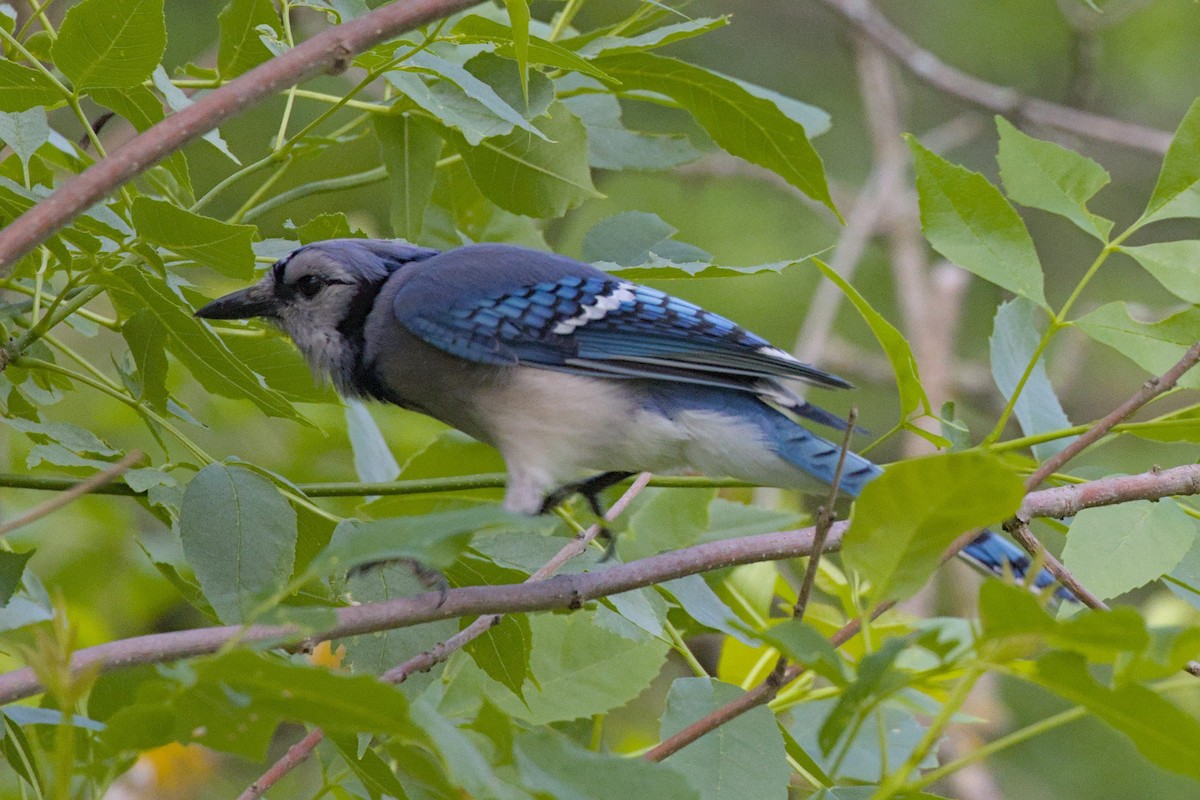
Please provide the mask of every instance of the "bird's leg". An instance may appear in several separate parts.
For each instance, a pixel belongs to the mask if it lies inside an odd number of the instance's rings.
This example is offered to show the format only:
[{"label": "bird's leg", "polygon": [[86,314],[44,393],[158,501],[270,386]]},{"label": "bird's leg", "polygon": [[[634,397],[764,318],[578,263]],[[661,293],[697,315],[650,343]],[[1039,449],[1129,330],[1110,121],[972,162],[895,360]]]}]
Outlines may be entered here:
[{"label": "bird's leg", "polygon": [[604,540],[605,551],[603,561],[611,558],[615,549],[615,538],[605,524],[603,508],[600,501],[600,493],[637,473],[629,471],[609,471],[584,480],[567,484],[551,492],[544,501],[540,513],[547,513],[573,495],[578,494],[584,498],[593,512],[598,518],[600,525],[599,538]]}]

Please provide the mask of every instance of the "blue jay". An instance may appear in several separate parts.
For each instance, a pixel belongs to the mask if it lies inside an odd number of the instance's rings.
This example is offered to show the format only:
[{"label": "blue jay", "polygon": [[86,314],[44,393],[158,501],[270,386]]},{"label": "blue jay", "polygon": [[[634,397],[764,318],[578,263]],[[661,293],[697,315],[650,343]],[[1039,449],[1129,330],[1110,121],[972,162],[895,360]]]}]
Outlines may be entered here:
[{"label": "blue jay", "polygon": [[[427,414],[499,449],[509,472],[504,508],[522,514],[544,513],[574,493],[582,494],[599,514],[598,493],[638,471],[666,472],[686,468],[772,487],[812,488],[832,482],[841,447],[807,430],[796,417],[844,431],[843,420],[800,399],[783,381],[796,380],[823,387],[849,388],[848,382],[800,361],[735,323],[693,304],[561,256],[509,245],[477,244],[442,252],[390,240],[336,239],[303,246],[276,262],[260,282],[206,304],[195,315],[216,320],[264,317],[284,328],[317,374],[327,376],[343,396],[380,400]],[[1024,551],[988,530],[962,552],[986,571],[1023,577],[1031,564]],[[854,497],[882,470],[863,457],[848,452],[839,488]],[[1040,588],[1054,581],[1044,570],[1034,581]]]}]

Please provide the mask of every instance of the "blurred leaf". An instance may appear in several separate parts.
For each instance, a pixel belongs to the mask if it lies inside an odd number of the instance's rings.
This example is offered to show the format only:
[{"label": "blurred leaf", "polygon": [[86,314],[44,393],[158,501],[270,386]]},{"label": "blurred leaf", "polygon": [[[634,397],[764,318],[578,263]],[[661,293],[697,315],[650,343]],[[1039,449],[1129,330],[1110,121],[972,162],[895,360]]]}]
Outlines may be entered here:
[{"label": "blurred leaf", "polygon": [[1086,586],[1101,598],[1112,598],[1157,579],[1175,568],[1196,541],[1196,524],[1169,497],[1158,501],[1135,501],[1116,505],[1085,509],[1074,517],[1063,553],[1063,564]]},{"label": "blurred leaf", "polygon": [[0,111],[9,112],[21,112],[41,106],[49,108],[66,101],[51,79],[39,71],[4,59],[0,59]]},{"label": "blurred leaf", "polygon": [[715,490],[684,490],[665,488],[650,488],[643,491],[636,509],[629,518],[627,530],[621,534],[617,542],[622,558],[627,561],[646,557],[668,550],[673,550],[693,545],[707,529],[708,517],[708,503],[715,495]]},{"label": "blurred leaf", "polygon": [[506,614],[483,634],[467,643],[464,648],[480,668],[490,677],[513,692],[516,696],[524,700],[523,686],[529,672],[529,662],[532,645],[532,634],[527,616],[523,614]]},{"label": "blurred leaf", "polygon": [[[787,765],[783,739],[771,711],[764,706],[758,706],[722,725],[671,757],[665,764],[676,770],[686,783],[705,800],[742,800],[746,798],[787,798],[790,771]],[[745,694],[740,688],[708,678],[678,678],[671,683],[661,723],[660,738],[667,738],[720,707]]]},{"label": "blurred leaf", "polygon": [[859,727],[852,723],[862,714],[866,713],[882,699],[893,693],[908,681],[902,670],[895,669],[896,661],[905,650],[909,642],[906,638],[891,638],[884,641],[876,651],[867,654],[860,660],[854,681],[843,692],[821,726],[817,737],[821,754],[828,756],[845,733]]},{"label": "blurred leaf", "polygon": [[998,115],[996,121],[1000,137],[998,159],[1001,177],[1008,195],[1015,201],[1028,207],[1037,208],[1066,217],[1086,232],[1107,243],[1113,223],[1088,211],[1086,203],[1111,180],[1106,170],[1094,161],[1062,146],[1026,135]]},{"label": "blurred leaf", "polygon": [[441,756],[441,766],[456,785],[458,792],[450,797],[486,797],[498,800],[529,800],[529,795],[502,780],[480,748],[485,742],[472,737],[424,701],[418,701],[411,706],[411,714],[415,723],[436,746]]},{"label": "blurred leaf", "polygon": [[[344,212],[324,212],[314,217],[304,224],[292,227],[301,245],[336,238],[368,238],[366,233],[352,225]],[[289,227],[289,223],[285,222],[285,227]]]},{"label": "blurred leaf", "polygon": [[229,224],[212,218],[199,215],[165,202],[138,196],[132,207],[132,219],[140,237],[205,266],[209,266],[236,280],[249,281],[254,275],[254,254],[250,244],[258,231],[254,226]]},{"label": "blurred leaf", "polygon": [[[570,50],[557,44],[535,36],[528,36],[525,60],[529,63],[538,64],[581,73],[605,80],[608,76],[589,61]],[[464,16],[454,27],[453,33],[466,42],[486,41],[496,43],[496,54],[516,58],[515,36],[511,27],[476,14]]]},{"label": "blurred leaf", "polygon": [[[1194,343],[1200,340],[1200,309],[1192,308],[1179,312],[1157,322],[1147,323],[1136,321],[1129,315],[1129,305],[1124,303],[1109,303],[1076,320],[1073,324],[1094,340],[1113,348],[1152,374],[1161,375],[1177,363]],[[1200,386],[1200,371],[1193,370],[1181,376],[1179,386],[1194,388]]]},{"label": "blurred leaf", "polygon": [[1050,653],[1040,659],[1030,679],[1070,702],[1082,705],[1110,725],[1128,736],[1141,754],[1158,766],[1200,780],[1200,762],[1194,756],[1200,749],[1200,722],[1143,685],[1131,684],[1112,689],[1101,685],[1092,678],[1082,657],[1064,653]]},{"label": "blurred leaf", "polygon": [[597,223],[584,235],[582,259],[589,262],[609,262],[625,266],[641,266],[656,256],[678,263],[711,261],[711,255],[698,247],[671,239],[679,231],[655,214],[646,212],[628,211],[614,215]]},{"label": "blurred leaf", "polygon": [[56,443],[72,453],[83,456],[95,456],[105,458],[122,455],[121,451],[105,442],[92,432],[73,423],[57,421],[44,423],[13,417],[0,417],[6,425],[27,435],[32,440],[41,444]]},{"label": "blurred leaf", "polygon": [[49,140],[51,132],[44,107],[36,107],[20,112],[0,113],[0,141],[9,146],[22,162],[27,164],[38,149]]},{"label": "blurred leaf", "polygon": [[6,606],[20,586],[24,572],[26,564],[36,551],[32,549],[25,552],[0,551],[0,607]]},{"label": "blurred leaf", "polygon": [[928,398],[921,384],[916,360],[907,341],[900,332],[870,305],[856,289],[830,267],[815,257],[812,261],[826,277],[837,285],[859,312],[888,357],[897,381],[902,416],[906,419],[919,409],[924,414],[932,414]]},{"label": "blurred leaf", "polygon": [[[166,118],[162,104],[150,89],[140,84],[132,87],[120,89],[98,88],[89,92],[91,99],[114,112],[128,121],[141,133]],[[175,180],[182,189],[186,199],[190,201],[192,193],[191,181],[186,158],[182,151],[177,150],[162,160],[162,166]]]},{"label": "blurred leaf", "polygon": [[132,293],[138,304],[153,313],[166,330],[169,348],[206,389],[226,397],[250,399],[267,415],[287,418],[308,424],[307,420],[280,394],[266,387],[261,378],[252,372],[226,348],[205,324],[195,318],[179,297],[171,291],[166,282],[151,273],[126,264],[110,272],[117,287]]},{"label": "blurred leaf", "polygon": [[[638,53],[694,37],[722,27],[729,23],[729,17],[723,16],[716,18],[698,18],[654,28],[644,33],[630,37],[612,36],[604,35],[583,41],[578,51],[582,57],[591,58],[603,55],[614,55],[626,53]],[[564,40],[563,45],[570,48],[577,40]]]},{"label": "blurred leaf", "polygon": [[13,720],[3,714],[3,727],[0,731],[4,734],[0,737],[0,751],[13,771],[26,784],[33,788],[37,797],[46,797],[50,789],[44,784],[36,754],[24,730]]},{"label": "blurred leaf", "polygon": [[[992,377],[1005,400],[1011,398],[1039,344],[1039,328],[1044,319],[1032,301],[1019,297],[1001,304],[995,316],[992,335],[989,340]],[[1029,436],[1061,430],[1071,426],[1046,373],[1044,353],[1030,373],[1014,406],[1014,412],[1024,433]],[[1035,458],[1042,461],[1059,452],[1078,437],[1072,436],[1032,445]]]},{"label": "blurred leaf", "polygon": [[433,192],[435,167],[443,146],[443,141],[434,124],[413,114],[374,115],[375,132],[380,144],[381,159],[388,173],[391,191],[390,214],[392,235],[413,242],[419,241],[425,213]]},{"label": "blurred leaf", "polygon": [[849,529],[844,537],[842,555],[847,566],[857,571],[869,585],[873,604],[909,596],[919,590],[938,567],[940,555],[960,535],[969,530],[1002,520],[1015,512],[1025,491],[1018,473],[994,456],[976,450],[913,459],[889,466],[880,477],[868,482],[856,504]]},{"label": "blurred leaf", "polygon": [[743,623],[731,609],[721,600],[700,575],[691,575],[658,584],[657,588],[673,600],[696,622],[703,626],[723,633],[749,645],[756,644],[755,640],[745,633]]},{"label": "blurred leaf", "polygon": [[597,66],[622,83],[625,89],[639,89],[666,95],[690,112],[717,144],[730,153],[773,171],[808,196],[838,213],[829,193],[821,160],[811,146],[803,126],[794,121],[772,101],[752,94],[732,80],[687,63],[643,52],[600,57]]},{"label": "blurred leaf", "polygon": [[581,122],[560,103],[551,105],[549,116],[538,120],[541,139],[522,131],[515,131],[509,135],[484,139],[475,147],[460,146],[459,150],[470,173],[482,193],[498,206],[513,213],[542,218],[562,216],[566,211],[599,194],[593,186],[586,155],[586,132]]},{"label": "blurred leaf", "polygon": [[231,0],[218,16],[218,23],[220,31],[220,41],[217,58],[218,71],[223,79],[234,78],[272,57],[271,52],[261,40],[257,27],[265,25],[280,34],[280,17],[270,0]]},{"label": "blurred leaf", "polygon": [[1132,257],[1169,291],[1189,303],[1200,303],[1200,241],[1186,240],[1182,241],[1161,242],[1140,246],[1121,246],[1120,251]]},{"label": "blurred leaf", "polygon": [[148,79],[164,53],[167,36],[163,11],[163,0],[83,0],[67,12],[51,50],[54,63],[71,81],[77,92],[97,87],[130,88]]},{"label": "blurred leaf", "polygon": [[399,474],[400,469],[370,411],[360,400],[349,400],[345,405],[344,409],[347,425],[347,430],[354,456],[355,469],[359,482],[381,482],[394,481]]},{"label": "blurred leaf", "polygon": [[1200,217],[1200,100],[1196,100],[1191,105],[1177,129],[1166,155],[1155,187],[1143,217],[1144,222],[1181,217]]},{"label": "blurred leaf", "polygon": [[362,565],[380,561],[411,559],[437,570],[449,566],[467,546],[475,533],[484,528],[523,525],[526,520],[489,504],[466,509],[411,517],[398,517],[367,522],[345,520],[339,524],[328,547],[314,558],[309,567],[310,575],[317,576],[345,572]]},{"label": "blurred leaf", "polygon": [[212,464],[197,473],[187,485],[181,508],[179,530],[185,554],[207,598],[223,623],[246,622],[263,600],[285,585],[292,572],[297,538],[296,514],[271,481],[254,472],[240,467]]},{"label": "blurred leaf", "polygon": [[541,797],[552,797],[558,800],[625,800],[636,797],[653,798],[657,800],[690,800],[702,796],[681,780],[678,769],[673,769],[675,758],[663,765],[614,754],[599,753],[587,750],[561,735],[548,731],[523,732],[514,742],[514,756],[523,787]]},{"label": "blurred leaf", "polygon": [[[186,95],[184,91],[173,84],[165,69],[160,65],[154,71],[152,78],[153,83],[163,96],[172,111],[179,112],[193,105],[193,100]],[[219,129],[214,128],[203,133],[200,137],[210,144],[237,165],[241,167],[241,162],[233,153],[221,135]]]},{"label": "blurred leaf", "polygon": [[954,263],[983,278],[1047,308],[1044,295],[1042,269],[1031,238],[1021,218],[997,189],[980,174],[952,164],[924,147],[915,138],[909,137],[908,141],[914,157],[922,227],[933,248]]}]

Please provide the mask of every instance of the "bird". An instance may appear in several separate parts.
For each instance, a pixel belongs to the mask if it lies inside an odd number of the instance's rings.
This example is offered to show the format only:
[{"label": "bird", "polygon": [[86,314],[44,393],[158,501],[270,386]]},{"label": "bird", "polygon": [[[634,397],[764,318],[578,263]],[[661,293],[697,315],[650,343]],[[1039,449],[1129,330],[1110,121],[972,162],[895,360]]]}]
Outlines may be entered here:
[{"label": "bird", "polygon": [[[346,398],[381,401],[428,415],[498,449],[508,468],[504,508],[517,514],[542,515],[577,493],[601,516],[600,493],[636,473],[688,470],[764,485],[814,491],[833,482],[839,459],[845,458],[838,489],[853,497],[883,471],[877,464],[813,432],[805,423],[846,431],[845,420],[802,399],[787,382],[837,389],[851,388],[850,382],[802,361],[727,318],[655,289],[630,281],[573,258],[514,245],[478,243],[441,251],[398,240],[342,238],[305,244],[277,261],[258,282],[209,302],[194,313],[207,321],[263,318],[284,330],[317,376],[327,379]],[[987,573],[1025,578],[1032,564],[1024,550],[987,529],[959,554]],[[1043,569],[1031,581],[1038,590],[1054,584],[1053,576]]]}]

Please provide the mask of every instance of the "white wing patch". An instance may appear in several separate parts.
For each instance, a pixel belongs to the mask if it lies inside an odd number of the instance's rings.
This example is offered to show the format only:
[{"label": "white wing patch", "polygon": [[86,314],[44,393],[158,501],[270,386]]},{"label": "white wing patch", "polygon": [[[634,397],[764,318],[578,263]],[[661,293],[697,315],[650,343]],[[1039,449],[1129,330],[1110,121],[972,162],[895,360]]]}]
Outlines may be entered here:
[{"label": "white wing patch", "polygon": [[596,296],[591,304],[583,306],[581,311],[576,315],[558,322],[552,330],[554,334],[568,335],[591,320],[596,320],[605,317],[609,312],[618,308],[624,302],[634,301],[636,297],[633,291],[635,285],[622,282],[609,294]]},{"label": "white wing patch", "polygon": [[788,362],[795,363],[799,363],[797,359],[791,354],[779,348],[770,345],[757,348],[757,352],[762,355]]}]

